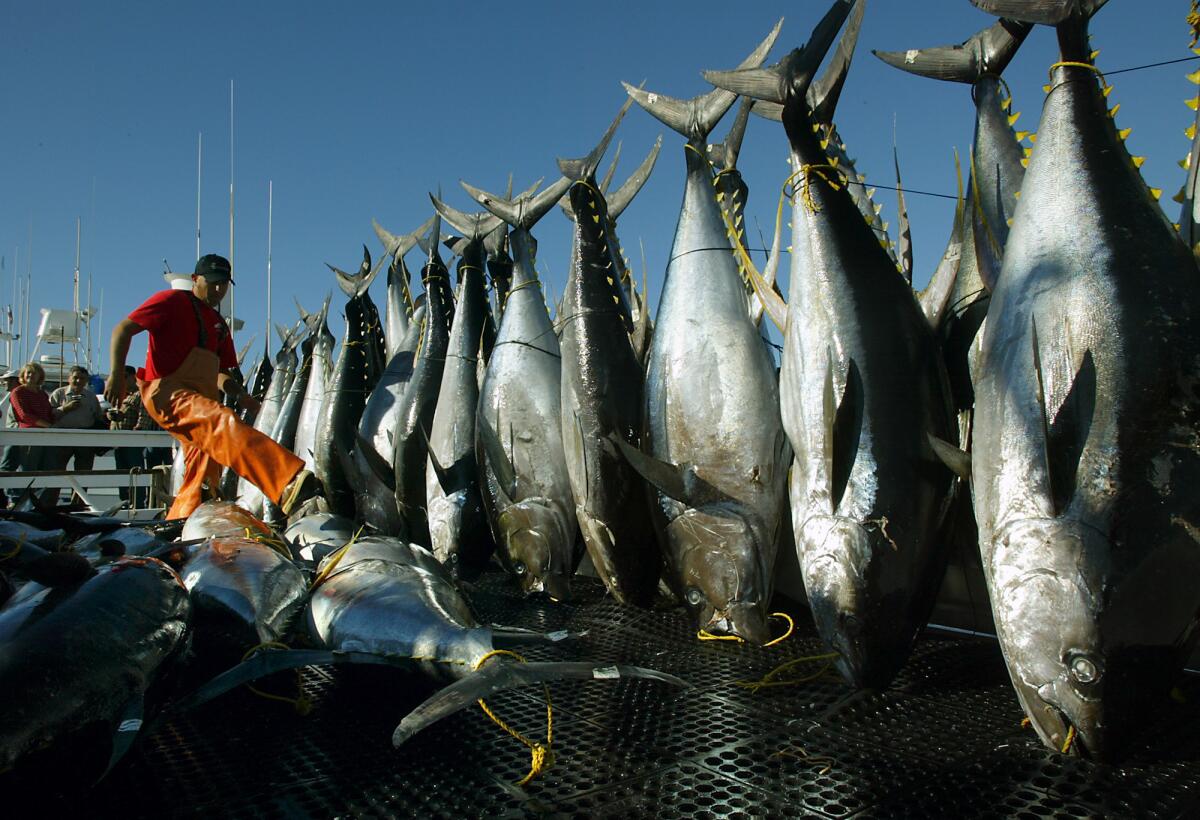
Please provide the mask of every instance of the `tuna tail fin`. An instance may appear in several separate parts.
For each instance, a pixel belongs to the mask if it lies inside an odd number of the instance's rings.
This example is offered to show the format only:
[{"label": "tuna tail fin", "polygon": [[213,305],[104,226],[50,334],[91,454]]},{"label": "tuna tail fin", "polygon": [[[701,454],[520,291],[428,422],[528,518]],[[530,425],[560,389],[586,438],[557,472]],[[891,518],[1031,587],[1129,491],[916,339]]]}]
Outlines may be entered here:
[{"label": "tuna tail fin", "polygon": [[892,52],[872,50],[873,54],[888,65],[916,75],[939,80],[973,84],[986,75],[1001,75],[1032,28],[1031,23],[1001,18],[993,25],[975,34],[962,44]]},{"label": "tuna tail fin", "polygon": [[459,182],[470,196],[483,207],[506,222],[510,226],[528,231],[541,219],[566,192],[573,180],[567,177],[562,177],[535,196],[522,195],[515,200],[503,198],[474,187],[463,181]]},{"label": "tuna tail fin", "polygon": [[623,143],[619,141],[604,177],[599,183],[599,188],[601,192],[607,196],[611,183],[616,171],[622,151]]},{"label": "tuna tail fin", "polygon": [[237,354],[238,366],[241,367],[245,360],[248,353],[256,339],[256,335],[255,333]]},{"label": "tuna tail fin", "polygon": [[662,145],[662,138],[660,134],[651,150],[641,164],[618,190],[607,198],[609,221],[614,223],[647,181],[654,167]]},{"label": "tuna tail fin", "polygon": [[393,745],[398,747],[424,728],[484,698],[499,692],[527,685],[564,680],[617,680],[631,678],[642,678],[685,688],[690,685],[676,676],[636,666],[616,665],[603,666],[587,662],[572,662],[504,663],[498,662],[487,666],[439,691],[407,715],[393,733]]},{"label": "tuna tail fin", "polygon": [[818,122],[831,123],[853,57],[866,8],[866,0],[857,0],[828,67],[823,74],[812,83],[808,95],[808,101],[814,112],[814,117]]},{"label": "tuna tail fin", "polygon": [[[708,82],[731,92],[783,105],[799,96],[807,96],[817,70],[833,43],[839,29],[857,0],[837,0],[814,29],[807,44],[789,53],[777,65],[766,68],[741,68],[729,71],[704,71],[703,75]],[[833,117],[832,107],[828,107],[827,116]]]},{"label": "tuna tail fin", "polygon": [[[630,97],[653,116],[697,145],[703,145],[709,134],[736,99],[737,93],[720,87],[687,101],[652,93],[623,82],[625,88]],[[766,37],[736,69],[754,69],[761,65],[776,40],[783,22],[782,17]]]},{"label": "tuna tail fin", "polygon": [[377,264],[372,267],[369,251],[364,244],[364,260],[357,275],[351,275],[327,263],[326,264],[335,274],[340,288],[350,298],[360,298],[367,292],[374,279],[382,267],[387,255],[382,253]]},{"label": "tuna tail fin", "polygon": [[443,202],[431,192],[429,195],[435,209],[447,223],[464,235],[471,242],[480,241],[502,223],[501,219],[486,211],[474,214],[468,214],[452,207]]},{"label": "tuna tail fin", "polygon": [[599,164],[617,128],[631,105],[631,100],[626,99],[616,116],[598,143],[589,154],[582,158],[576,159],[558,159],[557,163],[561,173],[572,181],[593,179]]},{"label": "tuna tail fin", "polygon": [[386,249],[386,253],[394,258],[400,258],[404,256],[416,246],[420,237],[424,235],[432,226],[433,218],[432,216],[412,233],[399,236],[392,234],[384,229],[376,220],[372,218],[372,225],[376,234]]},{"label": "tuna tail fin", "polygon": [[971,0],[972,4],[982,10],[994,15],[1028,23],[1056,26],[1072,18],[1081,17],[1089,20],[1108,0]]}]

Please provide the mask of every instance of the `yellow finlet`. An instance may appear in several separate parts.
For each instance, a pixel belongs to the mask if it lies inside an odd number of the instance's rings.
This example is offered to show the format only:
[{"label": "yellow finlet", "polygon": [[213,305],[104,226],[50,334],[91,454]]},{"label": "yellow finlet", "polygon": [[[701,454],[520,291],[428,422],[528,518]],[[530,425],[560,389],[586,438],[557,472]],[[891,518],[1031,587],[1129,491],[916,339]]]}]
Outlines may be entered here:
[{"label": "yellow finlet", "polygon": [[1021,115],[1021,112],[1017,112],[1008,116],[1008,124],[1011,128],[1019,119]]},{"label": "yellow finlet", "polygon": [[1031,144],[1036,144],[1038,137],[1037,133],[1030,133],[1029,140]]},{"label": "yellow finlet", "polygon": [[1015,134],[1017,141],[1022,141],[1031,136],[1033,132],[1023,131],[1017,131]]},{"label": "yellow finlet", "polygon": [[1177,194],[1172,197],[1173,201],[1179,204],[1183,204],[1186,200],[1186,196],[1184,187],[1181,187]]},{"label": "yellow finlet", "polygon": [[1049,94],[1052,89],[1051,85],[1047,84],[1043,85],[1043,89],[1044,93]]},{"label": "yellow finlet", "polygon": [[1121,106],[1121,104],[1119,103],[1112,108],[1108,110],[1108,114],[1111,118],[1115,118],[1115,117]]},{"label": "yellow finlet", "polygon": [[1186,137],[1190,140],[1194,140],[1196,133],[1196,127],[1194,122],[1185,129],[1184,133]]},{"label": "yellow finlet", "polygon": [[1089,60],[1094,62],[1099,55],[1101,50],[1097,49],[1091,52],[1089,56]]},{"label": "yellow finlet", "polygon": [[1194,111],[1200,106],[1200,97],[1194,97],[1185,101],[1185,105],[1190,109]]},{"label": "yellow finlet", "polygon": [[1190,153],[1183,158],[1184,159],[1178,161],[1179,167],[1185,170],[1189,170],[1191,162],[1190,161],[1191,155]]},{"label": "yellow finlet", "polygon": [[1146,158],[1143,156],[1131,156],[1131,159],[1135,167],[1139,169],[1143,166]]},{"label": "yellow finlet", "polygon": [[1109,96],[1113,88],[1113,85],[1105,85],[1102,90],[1102,95],[1106,98]]},{"label": "yellow finlet", "polygon": [[1149,189],[1152,196],[1156,201],[1160,199],[1162,194],[1162,188],[1154,188],[1152,187]]},{"label": "yellow finlet", "polygon": [[1015,199],[1019,200],[1022,192],[1020,190],[1016,190],[1013,195]]},{"label": "yellow finlet", "polygon": [[1188,80],[1194,84],[1200,85],[1200,68],[1196,71],[1185,75]]},{"label": "yellow finlet", "polygon": [[1029,164],[1029,157],[1027,156],[1020,160],[1022,167],[1027,169]]},{"label": "yellow finlet", "polygon": [[1127,139],[1133,129],[1129,128],[1118,130],[1118,136],[1123,142]]}]

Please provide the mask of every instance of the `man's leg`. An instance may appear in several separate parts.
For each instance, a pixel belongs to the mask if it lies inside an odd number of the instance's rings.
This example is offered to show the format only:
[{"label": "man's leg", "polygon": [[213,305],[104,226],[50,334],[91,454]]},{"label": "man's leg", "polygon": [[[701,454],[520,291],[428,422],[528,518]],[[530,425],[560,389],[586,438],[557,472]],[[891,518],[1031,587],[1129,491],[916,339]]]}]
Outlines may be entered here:
[{"label": "man's leg", "polygon": [[[184,504],[178,500],[186,495],[181,491],[169,517],[180,517],[173,514],[195,501],[187,513],[199,505],[199,487],[206,479],[213,487],[219,479],[219,465],[224,464],[258,487],[268,499],[278,502],[284,491],[303,469],[303,461],[268,437],[239,421],[230,409],[191,390],[177,389],[165,397],[162,390],[150,389],[142,393],[146,409],[164,429],[189,446],[185,487],[194,495],[188,495]],[[192,448],[205,457],[201,465]]]}]

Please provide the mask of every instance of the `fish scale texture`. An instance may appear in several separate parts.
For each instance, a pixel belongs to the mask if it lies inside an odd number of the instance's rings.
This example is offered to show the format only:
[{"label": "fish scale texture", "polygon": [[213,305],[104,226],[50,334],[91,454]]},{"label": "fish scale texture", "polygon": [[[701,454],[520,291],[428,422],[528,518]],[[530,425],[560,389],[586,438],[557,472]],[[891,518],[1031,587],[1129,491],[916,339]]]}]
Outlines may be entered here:
[{"label": "fish scale texture", "polygon": [[[239,690],[166,725],[141,743],[112,775],[84,798],[90,816],[275,818],[280,817],[763,817],[1189,817],[1200,811],[1200,738],[1192,729],[1200,719],[1200,679],[1189,677],[1182,686],[1187,703],[1171,702],[1150,720],[1123,768],[1096,765],[1045,750],[1032,731],[1021,727],[1022,716],[995,641],[925,634],[891,688],[879,694],[855,694],[831,673],[799,685],[750,691],[735,682],[761,678],[781,663],[824,652],[803,608],[776,601],[797,616],[797,634],[772,648],[696,640],[683,610],[647,611],[616,605],[595,579],[576,578],[577,601],[560,606],[526,600],[504,575],[486,574],[469,596],[481,620],[545,631],[588,631],[578,644],[530,647],[522,652],[529,661],[579,659],[641,664],[681,676],[694,687],[678,691],[647,681],[552,684],[556,764],[526,788],[513,786],[529,769],[529,752],[472,707],[434,725],[396,751],[389,742],[393,725],[431,691],[426,681],[391,670],[308,668],[303,673],[305,691],[316,705],[306,718],[286,706]],[[488,699],[495,713],[529,738],[544,738],[546,709],[536,686]],[[818,665],[801,663],[800,672],[816,672]],[[275,687],[295,686],[285,675]]]}]

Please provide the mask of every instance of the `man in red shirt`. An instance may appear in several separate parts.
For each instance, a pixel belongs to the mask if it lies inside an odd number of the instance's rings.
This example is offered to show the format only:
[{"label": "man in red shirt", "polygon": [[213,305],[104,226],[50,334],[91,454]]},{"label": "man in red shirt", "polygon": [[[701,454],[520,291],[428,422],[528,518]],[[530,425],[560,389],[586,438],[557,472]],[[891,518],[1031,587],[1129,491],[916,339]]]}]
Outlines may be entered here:
[{"label": "man in red shirt", "polygon": [[110,353],[111,370],[104,396],[116,407],[126,394],[124,366],[132,337],[148,330],[149,342],[145,367],[136,373],[144,408],[155,421],[185,446],[185,479],[167,518],[186,518],[202,501],[205,484],[215,494],[222,464],[257,486],[287,514],[317,492],[316,479],[300,459],[268,437],[241,422],[233,412],[218,401],[218,389],[241,407],[256,404],[233,372],[238,363],[227,325],[216,309],[232,283],[230,262],[219,255],[207,254],[196,263],[191,291],[169,290],[156,293],[113,329]]}]

